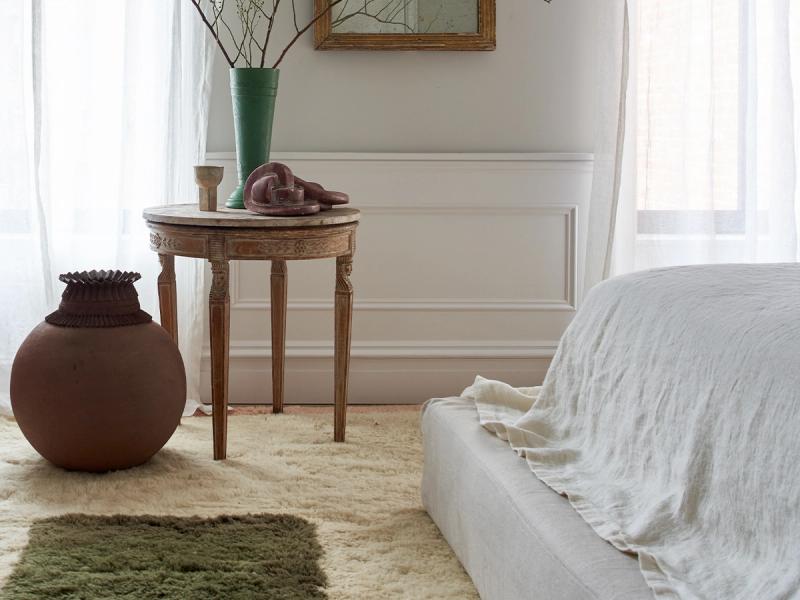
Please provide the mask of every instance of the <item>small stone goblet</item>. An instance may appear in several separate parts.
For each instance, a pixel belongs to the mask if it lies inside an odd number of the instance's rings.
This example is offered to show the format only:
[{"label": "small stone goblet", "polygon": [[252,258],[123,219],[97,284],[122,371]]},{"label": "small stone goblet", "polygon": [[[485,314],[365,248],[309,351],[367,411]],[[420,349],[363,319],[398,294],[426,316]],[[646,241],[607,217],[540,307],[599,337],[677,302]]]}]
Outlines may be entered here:
[{"label": "small stone goblet", "polygon": [[199,188],[199,210],[204,211],[217,211],[217,188],[222,179],[224,168],[219,166],[194,166],[195,180]]}]

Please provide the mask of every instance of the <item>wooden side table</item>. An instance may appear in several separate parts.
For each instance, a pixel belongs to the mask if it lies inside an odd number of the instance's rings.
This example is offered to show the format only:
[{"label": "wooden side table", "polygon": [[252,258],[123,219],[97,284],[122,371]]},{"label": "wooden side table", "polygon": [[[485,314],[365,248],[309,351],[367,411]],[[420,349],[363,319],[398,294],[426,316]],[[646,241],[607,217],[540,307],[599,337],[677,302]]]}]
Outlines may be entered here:
[{"label": "wooden side table", "polygon": [[209,298],[209,327],[210,333],[214,460],[226,458],[230,320],[229,260],[271,260],[271,295],[273,412],[278,413],[283,411],[286,313],[287,307],[287,261],[336,257],[334,372],[334,441],[344,442],[345,434],[353,294],[350,277],[355,246],[355,231],[361,214],[357,209],[339,208],[304,217],[269,217],[223,208],[215,212],[200,211],[195,203],[145,208],[143,215],[150,230],[150,248],[158,254],[162,269],[158,281],[161,323],[177,343],[177,306],[174,255],[206,259],[210,262],[213,276]]}]

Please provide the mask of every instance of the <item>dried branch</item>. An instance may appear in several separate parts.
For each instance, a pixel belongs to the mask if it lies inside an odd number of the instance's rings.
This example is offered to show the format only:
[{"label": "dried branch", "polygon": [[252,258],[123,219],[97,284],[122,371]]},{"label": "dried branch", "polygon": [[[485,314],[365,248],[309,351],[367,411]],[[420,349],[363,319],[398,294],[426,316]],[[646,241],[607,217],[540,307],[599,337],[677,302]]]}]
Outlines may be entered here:
[{"label": "dried branch", "polygon": [[[277,68],[289,50],[304,33],[309,29],[318,21],[327,14],[329,13],[332,8],[342,2],[344,0],[334,0],[329,3],[327,7],[318,14],[314,16],[310,22],[298,32],[294,36],[283,50],[274,64],[272,68]],[[296,0],[292,0],[293,3]]]},{"label": "dried branch", "polygon": [[293,21],[295,31],[299,33],[300,29],[297,22],[297,17],[296,6],[294,0],[292,1],[292,5]]},{"label": "dried branch", "polygon": [[219,9],[217,9],[216,1],[212,0],[212,11],[215,17],[213,22],[209,26],[214,30],[218,36],[219,32],[219,21],[221,17],[224,6],[225,0],[220,0],[219,5],[220,3]]},{"label": "dried branch", "polygon": [[[352,13],[344,14],[344,8],[338,12],[337,17],[333,18],[331,24],[332,29],[359,15],[368,17],[380,23],[405,26],[412,34],[415,30],[405,22],[399,22],[391,20],[397,13],[405,8],[411,0],[407,0],[399,4],[399,8],[388,18],[383,18],[379,15],[385,11],[387,7],[395,3],[397,0],[389,0],[389,2],[376,12],[368,12],[369,6],[378,0],[364,0],[363,7]],[[345,7],[349,3],[346,0]]]},{"label": "dried branch", "polygon": [[414,29],[405,22],[395,21],[384,19],[360,10],[349,14],[332,23],[332,27],[340,25],[352,18],[360,15],[369,17],[375,21],[382,24],[395,25],[401,26],[408,30],[411,33],[415,33]]},{"label": "dried branch", "polygon": [[[273,0],[273,10],[272,15],[267,29],[259,67],[263,68],[265,63],[266,57],[266,52],[271,36],[273,26],[279,5],[280,5],[281,0]],[[294,1],[293,3],[293,11],[294,9]]]},{"label": "dried branch", "polygon": [[248,2],[246,9],[245,7],[244,0],[236,0],[236,11],[242,32],[242,44],[243,50],[242,54],[244,58],[246,67],[251,67],[252,49],[252,40],[250,36],[250,12],[253,2]]},{"label": "dried branch", "polygon": [[[237,51],[236,55],[232,60],[232,67],[234,67],[239,58],[244,55],[244,44],[247,37],[243,37],[241,42],[237,44],[236,37],[228,24],[223,17],[224,4],[224,0],[220,0],[219,8],[216,4],[216,1],[212,0],[212,9],[217,16],[214,20],[221,22],[227,31]],[[219,27],[217,24],[217,35],[219,32]]]},{"label": "dried branch", "polygon": [[[201,6],[202,0],[190,0],[231,68],[235,68],[238,60],[242,57],[248,67],[252,67],[254,59],[261,55],[257,65],[263,69],[277,14],[282,0],[273,0],[271,13],[263,7],[265,0],[236,0],[236,8],[242,31],[240,41],[235,35],[223,16],[225,0],[211,0],[213,20],[210,20]],[[296,7],[296,0],[292,0],[292,17],[295,33],[280,53],[272,68],[277,68],[288,52],[301,37],[322,18],[331,13],[334,7],[342,5],[331,20],[331,27],[337,26],[348,20],[357,16],[368,17],[380,23],[402,27],[412,33],[417,31],[406,22],[397,20],[398,16],[406,10],[410,0],[386,0],[378,10],[371,10],[369,5],[380,0],[359,0],[357,9],[351,12],[348,11],[349,0],[332,0],[304,26],[300,28]],[[223,28],[230,39],[237,54],[232,58],[222,39]],[[259,28],[262,24],[267,21],[262,44],[260,43]],[[433,24],[429,22],[427,32]]]},{"label": "dried branch", "polygon": [[231,60],[223,44],[222,43],[218,34],[218,26],[217,28],[217,32],[207,18],[200,4],[200,0],[190,0],[197,10],[206,27],[209,29],[223,54],[226,60],[233,69],[235,62]]},{"label": "dried branch", "polygon": [[[349,0],[345,0],[337,14],[336,17],[332,17],[332,21],[336,19],[341,18],[349,3]],[[364,7],[366,8],[367,4],[367,0],[364,0]]]}]

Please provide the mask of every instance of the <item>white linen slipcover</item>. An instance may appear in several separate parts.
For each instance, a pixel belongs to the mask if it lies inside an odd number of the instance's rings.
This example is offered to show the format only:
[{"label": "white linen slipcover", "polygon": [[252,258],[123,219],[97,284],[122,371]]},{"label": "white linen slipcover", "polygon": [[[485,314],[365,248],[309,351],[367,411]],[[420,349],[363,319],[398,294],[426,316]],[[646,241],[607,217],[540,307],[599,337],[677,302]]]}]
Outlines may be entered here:
[{"label": "white linen slipcover", "polygon": [[800,598],[800,264],[677,267],[641,272],[609,280],[593,288],[565,333],[541,389],[515,389],[503,383],[480,378],[462,394],[476,402],[481,424],[509,443],[543,482],[564,495],[598,534],[621,550],[636,552],[643,575],[657,597],[760,600]]}]

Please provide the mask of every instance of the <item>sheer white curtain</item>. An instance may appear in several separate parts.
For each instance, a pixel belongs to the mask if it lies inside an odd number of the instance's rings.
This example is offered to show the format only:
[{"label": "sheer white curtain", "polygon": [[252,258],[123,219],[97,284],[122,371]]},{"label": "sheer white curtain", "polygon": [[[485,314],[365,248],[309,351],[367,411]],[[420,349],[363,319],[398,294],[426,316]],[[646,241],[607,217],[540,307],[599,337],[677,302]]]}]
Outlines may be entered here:
[{"label": "sheer white curtain", "polygon": [[800,3],[793,0],[631,0],[630,59],[621,190],[615,230],[613,272],[622,272],[669,265],[730,262],[789,262],[799,260],[798,217],[800,210],[797,181],[800,104]]},{"label": "sheer white curtain", "polygon": [[[3,82],[0,111],[0,286],[0,410],[8,410],[8,380],[13,355],[27,332],[58,304],[62,287],[56,279],[61,272],[94,268],[115,268],[140,271],[143,277],[137,285],[143,308],[158,318],[156,294],[157,258],[148,248],[148,235],[141,218],[142,207],[194,199],[193,165],[201,161],[205,148],[210,77],[213,49],[191,4],[180,0],[32,0],[0,0],[0,78]],[[187,412],[193,412],[199,398],[200,340],[202,333],[202,265],[197,261],[177,260],[181,351],[187,368],[188,396]]]},{"label": "sheer white curtain", "polygon": [[627,0],[604,0],[597,8],[597,25],[595,35],[595,95],[593,99],[596,125],[595,136],[593,181],[589,208],[588,231],[582,288],[584,292],[610,275],[618,213],[618,201],[623,180],[623,155],[626,141],[627,107],[626,99],[629,80],[629,13]]}]

